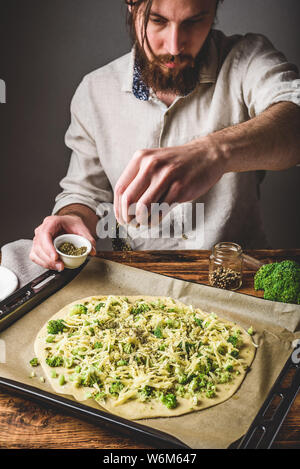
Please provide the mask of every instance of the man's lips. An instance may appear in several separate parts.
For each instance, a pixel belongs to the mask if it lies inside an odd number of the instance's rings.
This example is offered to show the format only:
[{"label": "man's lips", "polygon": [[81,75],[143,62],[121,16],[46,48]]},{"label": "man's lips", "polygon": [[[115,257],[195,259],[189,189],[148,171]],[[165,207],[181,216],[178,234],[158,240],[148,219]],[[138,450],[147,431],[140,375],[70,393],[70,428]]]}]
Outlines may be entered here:
[{"label": "man's lips", "polygon": [[183,68],[189,65],[193,65],[191,63],[191,61],[185,60],[181,60],[183,61],[179,61],[171,62],[173,61],[167,62],[163,62],[163,64],[166,68],[171,69],[178,69]]},{"label": "man's lips", "polygon": [[179,65],[174,63],[174,62],[171,62],[163,64],[168,68],[171,69],[177,68],[178,66]]}]

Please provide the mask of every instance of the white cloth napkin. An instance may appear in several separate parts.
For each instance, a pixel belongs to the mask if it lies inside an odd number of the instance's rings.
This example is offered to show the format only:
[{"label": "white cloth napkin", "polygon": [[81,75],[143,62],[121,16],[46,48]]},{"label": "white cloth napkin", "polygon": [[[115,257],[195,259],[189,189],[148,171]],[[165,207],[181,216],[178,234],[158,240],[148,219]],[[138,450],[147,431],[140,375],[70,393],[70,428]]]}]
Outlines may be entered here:
[{"label": "white cloth napkin", "polygon": [[12,242],[5,245],[1,248],[1,265],[7,268],[16,274],[18,278],[19,282],[19,288],[20,288],[28,283],[46,271],[47,270],[38,265],[32,262],[29,257],[32,245],[32,240],[17,240],[19,241]]}]

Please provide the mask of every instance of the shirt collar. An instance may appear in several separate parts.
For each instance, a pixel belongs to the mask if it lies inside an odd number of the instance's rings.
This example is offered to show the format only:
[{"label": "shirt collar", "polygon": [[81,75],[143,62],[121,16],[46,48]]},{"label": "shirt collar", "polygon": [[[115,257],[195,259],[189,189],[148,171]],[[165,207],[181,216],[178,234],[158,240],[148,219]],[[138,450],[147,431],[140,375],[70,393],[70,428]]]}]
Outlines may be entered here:
[{"label": "shirt collar", "polygon": [[[125,75],[123,84],[122,91],[133,93],[136,98],[145,101],[149,100],[150,94],[150,90],[141,79],[139,66],[136,61],[135,56],[135,47],[133,47],[130,53],[130,57],[128,73]],[[218,53],[214,39],[214,30],[212,30],[208,39],[207,59],[205,63],[202,67],[199,76],[199,84],[210,83],[215,83],[217,78],[218,66]]]}]

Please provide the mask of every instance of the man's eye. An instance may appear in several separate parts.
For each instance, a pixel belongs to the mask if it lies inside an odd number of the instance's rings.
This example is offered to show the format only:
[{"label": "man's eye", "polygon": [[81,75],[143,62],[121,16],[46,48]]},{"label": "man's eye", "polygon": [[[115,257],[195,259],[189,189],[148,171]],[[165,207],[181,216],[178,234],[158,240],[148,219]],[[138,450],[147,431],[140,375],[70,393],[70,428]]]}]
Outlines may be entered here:
[{"label": "man's eye", "polygon": [[167,23],[163,20],[158,18],[152,18],[150,19],[152,23],[161,25]]},{"label": "man's eye", "polygon": [[200,19],[190,20],[186,21],[184,24],[188,25],[186,26],[198,24],[204,21],[204,18],[198,18]]}]

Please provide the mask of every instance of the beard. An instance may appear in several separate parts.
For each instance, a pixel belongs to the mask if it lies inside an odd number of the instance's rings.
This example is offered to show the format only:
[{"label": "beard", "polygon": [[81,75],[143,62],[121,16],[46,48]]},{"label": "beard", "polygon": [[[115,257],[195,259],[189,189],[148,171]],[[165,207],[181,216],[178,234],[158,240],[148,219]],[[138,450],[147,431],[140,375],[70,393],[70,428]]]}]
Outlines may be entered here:
[{"label": "beard", "polygon": [[[155,93],[156,91],[171,93],[184,96],[190,93],[195,89],[199,82],[199,77],[202,67],[206,62],[207,57],[208,37],[203,46],[198,54],[195,58],[189,55],[181,54],[177,56],[173,56],[169,54],[164,55],[154,56],[153,60],[149,60],[144,50],[136,40],[135,46],[136,60],[139,67],[142,79],[146,86],[153,89]],[[167,63],[174,63],[177,67],[169,69],[163,65]]]}]

